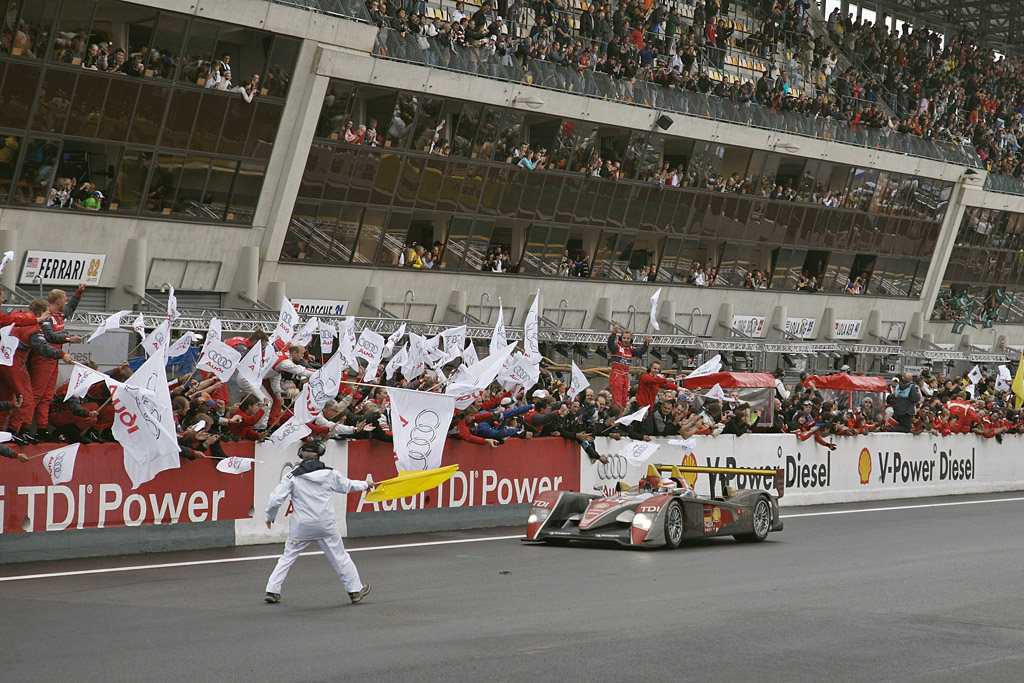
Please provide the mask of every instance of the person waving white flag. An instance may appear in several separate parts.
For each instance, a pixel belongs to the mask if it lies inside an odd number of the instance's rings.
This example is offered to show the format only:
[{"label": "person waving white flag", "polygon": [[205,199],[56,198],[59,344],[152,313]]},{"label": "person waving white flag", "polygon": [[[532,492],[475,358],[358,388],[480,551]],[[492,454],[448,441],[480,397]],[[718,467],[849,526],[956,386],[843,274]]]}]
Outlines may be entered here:
[{"label": "person waving white flag", "polygon": [[393,354],[385,368],[386,376],[388,380],[392,379],[397,371],[399,370],[406,359],[407,353],[407,345],[405,345],[397,353]]},{"label": "person waving white flag", "polygon": [[262,343],[257,340],[252,347],[238,365],[237,370],[240,379],[244,381],[246,385],[245,388],[254,394],[261,384],[263,375],[262,373],[263,357]]},{"label": "person waving white flag", "polygon": [[651,300],[650,325],[655,331],[660,331],[660,326],[657,318],[659,302],[662,291],[661,287],[652,295]]},{"label": "person waving white flag", "polygon": [[200,370],[210,372],[226,384],[232,377],[242,358],[239,352],[222,341],[216,340],[207,345],[196,367]]},{"label": "person waving white flag", "polygon": [[505,348],[508,344],[501,300],[499,296],[499,304],[498,317],[492,332],[489,349],[489,354],[493,355]]},{"label": "person waving white flag", "polygon": [[68,384],[68,389],[65,397],[65,401],[75,398],[84,398],[89,388],[93,385],[105,379],[105,375],[101,373],[94,371],[83,365],[75,364]]},{"label": "person waving white flag", "polygon": [[309,435],[312,431],[310,427],[295,416],[292,416],[269,436],[267,440],[274,444],[278,448],[282,450],[287,449],[289,445]]},{"label": "person waving white flag", "polygon": [[441,334],[444,346],[445,359],[445,363],[460,357],[464,350],[468,329],[467,325],[463,325],[445,330]]},{"label": "person waving white flag", "polygon": [[628,425],[637,421],[641,421],[645,418],[650,406],[645,405],[636,412],[623,416],[615,420],[615,424],[619,424]]},{"label": "person waving white flag", "polygon": [[148,356],[152,355],[162,348],[166,349],[166,345],[169,343],[170,335],[170,320],[165,320],[158,326],[142,341],[141,345]]},{"label": "person waving white flag", "polygon": [[573,360],[571,367],[571,378],[570,385],[567,390],[567,394],[569,401],[573,400],[587,388],[590,384],[584,373],[578,367]]},{"label": "person waving white flag", "polygon": [[392,417],[391,424],[394,440],[393,444],[399,471],[439,469],[441,465],[443,451],[448,431],[455,408],[455,396],[388,387],[387,391],[390,399]]},{"label": "person waving white flag", "polygon": [[294,306],[287,297],[282,297],[282,301],[278,323],[271,337],[271,345],[278,340],[282,340],[286,345],[291,343],[299,323],[299,317]]},{"label": "person waving white flag", "polygon": [[630,464],[639,466],[645,464],[661,444],[642,441],[629,440],[624,443],[620,451],[620,455],[624,457]]},{"label": "person waving white flag", "polygon": [[125,468],[134,489],[151,480],[162,471],[180,467],[179,448],[175,432],[172,405],[165,374],[166,348],[162,344],[124,384],[108,378],[106,382],[110,392],[115,415],[112,430],[114,437],[123,447]]},{"label": "person waving white flag", "polygon": [[384,350],[385,340],[383,336],[376,332],[368,328],[364,328],[361,333],[358,339],[355,350],[355,356],[364,359],[367,363],[367,367],[363,375],[364,381],[368,381],[376,377],[380,361]]},{"label": "person waving white flag", "polygon": [[12,324],[0,329],[0,366],[13,366],[15,355],[19,345],[19,339],[12,334],[14,324]]},{"label": "person waving white flag", "polygon": [[13,251],[4,251],[2,260],[0,260],[0,275],[2,275],[5,269],[7,264],[13,259],[15,255]]},{"label": "person waving white flag", "polygon": [[189,349],[196,336],[194,333],[189,331],[185,333],[169,347],[167,352],[168,358],[176,358],[185,354]]},{"label": "person waving white flag", "polygon": [[406,323],[403,322],[399,328],[399,329],[389,336],[385,345],[383,356],[383,358],[390,358],[394,352],[396,345],[400,342],[406,331]]},{"label": "person waving white flag", "polygon": [[311,421],[319,415],[328,401],[335,398],[340,391],[341,379],[344,368],[344,360],[340,353],[336,353],[322,367],[312,374],[294,404],[294,414],[305,422]]},{"label": "person waving white flag", "polygon": [[46,470],[50,475],[53,485],[72,481],[75,463],[80,443],[75,443],[70,445],[47,452],[43,457],[43,463]]},{"label": "person waving white flag", "polygon": [[251,470],[256,460],[252,458],[232,456],[220,460],[215,468],[219,471],[230,474],[242,474]]},{"label": "person waving white flag", "polygon": [[474,344],[472,340],[468,340],[465,348],[462,354],[462,358],[466,366],[469,367],[480,361]]},{"label": "person waving white flag", "polygon": [[131,312],[128,310],[122,310],[106,318],[86,340],[87,344],[106,332],[119,328],[122,318]]}]

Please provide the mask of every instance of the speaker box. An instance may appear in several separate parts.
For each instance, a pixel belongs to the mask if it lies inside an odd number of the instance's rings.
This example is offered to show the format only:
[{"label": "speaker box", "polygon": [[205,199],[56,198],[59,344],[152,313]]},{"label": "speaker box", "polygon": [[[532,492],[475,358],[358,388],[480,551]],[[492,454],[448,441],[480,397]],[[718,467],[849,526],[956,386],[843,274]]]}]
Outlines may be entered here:
[{"label": "speaker box", "polygon": [[663,115],[657,119],[656,124],[660,129],[664,130],[668,130],[673,123],[673,120],[667,116]]}]

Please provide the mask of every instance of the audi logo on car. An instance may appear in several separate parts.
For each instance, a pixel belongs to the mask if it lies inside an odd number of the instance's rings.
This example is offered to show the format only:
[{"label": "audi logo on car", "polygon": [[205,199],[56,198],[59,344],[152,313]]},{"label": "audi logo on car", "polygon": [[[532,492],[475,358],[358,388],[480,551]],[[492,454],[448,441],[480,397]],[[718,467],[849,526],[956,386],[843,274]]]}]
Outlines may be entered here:
[{"label": "audi logo on car", "polygon": [[626,477],[628,469],[628,461],[621,455],[609,456],[609,462],[605,463],[598,462],[597,465],[598,476],[599,480],[620,480]]},{"label": "audi logo on car", "polygon": [[419,412],[413,423],[407,443],[407,453],[412,460],[423,461],[423,469],[428,469],[426,460],[430,454],[436,435],[436,430],[440,425],[441,421],[436,411],[425,409]]}]

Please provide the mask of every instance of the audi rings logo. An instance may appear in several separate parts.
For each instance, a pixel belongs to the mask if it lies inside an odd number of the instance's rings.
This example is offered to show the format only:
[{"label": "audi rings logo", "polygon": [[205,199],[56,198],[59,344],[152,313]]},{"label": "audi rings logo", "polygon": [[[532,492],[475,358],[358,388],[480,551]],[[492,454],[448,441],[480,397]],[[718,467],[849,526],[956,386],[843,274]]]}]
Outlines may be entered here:
[{"label": "audi rings logo", "polygon": [[597,462],[597,469],[599,480],[621,480],[626,477],[628,469],[628,463],[625,457],[618,455],[609,456],[609,462],[605,463]]},{"label": "audi rings logo", "polygon": [[64,456],[64,454],[60,454],[52,459],[48,468],[51,475],[54,480],[59,479],[62,471]]},{"label": "audi rings logo", "polygon": [[210,361],[218,366],[226,369],[232,367],[233,363],[231,359],[212,349],[207,351],[207,356]]},{"label": "audi rings logo", "polygon": [[439,416],[435,411],[426,409],[420,411],[413,422],[407,443],[407,451],[409,459],[423,461],[423,469],[428,469],[426,461],[432,450],[432,446],[436,438],[437,430],[441,423]]}]

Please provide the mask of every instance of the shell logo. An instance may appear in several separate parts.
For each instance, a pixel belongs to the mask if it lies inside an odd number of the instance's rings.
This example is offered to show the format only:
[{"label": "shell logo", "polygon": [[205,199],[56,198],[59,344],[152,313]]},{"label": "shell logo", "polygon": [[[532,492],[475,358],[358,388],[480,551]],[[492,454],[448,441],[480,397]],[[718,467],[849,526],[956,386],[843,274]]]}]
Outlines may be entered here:
[{"label": "shell logo", "polygon": [[717,507],[712,509],[712,521],[717,524],[721,521],[721,509]]},{"label": "shell logo", "polygon": [[868,484],[872,468],[870,452],[865,447],[860,453],[858,465],[858,471],[860,475],[860,484]]},{"label": "shell logo", "polygon": [[[684,472],[683,475],[684,480],[689,484],[691,488],[695,487],[697,480],[697,472]],[[688,466],[697,466],[697,461],[695,456],[693,453],[689,453],[684,458],[681,465]]]}]

